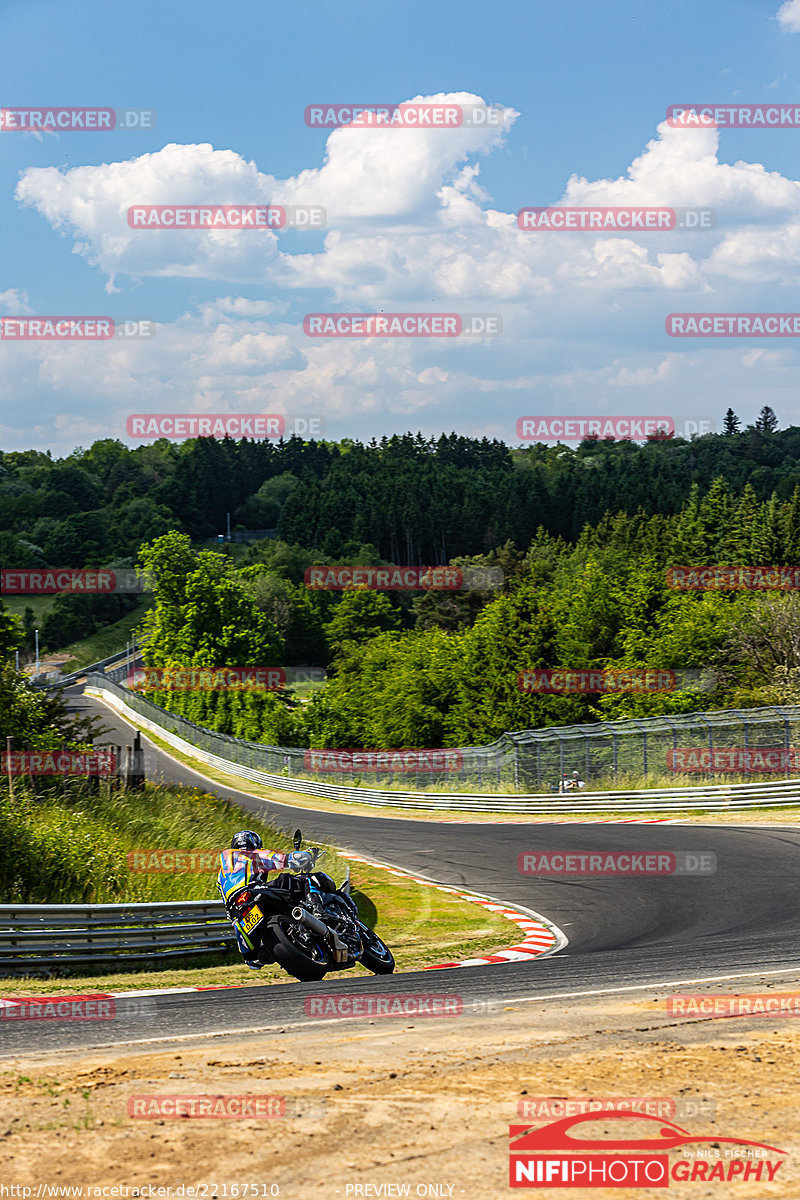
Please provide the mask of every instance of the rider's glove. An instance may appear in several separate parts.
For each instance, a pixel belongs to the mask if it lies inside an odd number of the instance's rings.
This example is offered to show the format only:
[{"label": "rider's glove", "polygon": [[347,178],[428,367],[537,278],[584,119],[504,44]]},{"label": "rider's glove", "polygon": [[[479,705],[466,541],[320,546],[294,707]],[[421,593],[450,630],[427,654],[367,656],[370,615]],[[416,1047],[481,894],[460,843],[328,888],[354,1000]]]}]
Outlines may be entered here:
[{"label": "rider's glove", "polygon": [[309,868],[313,862],[313,857],[309,851],[304,850],[290,852],[287,859],[287,864],[290,869],[301,871]]}]

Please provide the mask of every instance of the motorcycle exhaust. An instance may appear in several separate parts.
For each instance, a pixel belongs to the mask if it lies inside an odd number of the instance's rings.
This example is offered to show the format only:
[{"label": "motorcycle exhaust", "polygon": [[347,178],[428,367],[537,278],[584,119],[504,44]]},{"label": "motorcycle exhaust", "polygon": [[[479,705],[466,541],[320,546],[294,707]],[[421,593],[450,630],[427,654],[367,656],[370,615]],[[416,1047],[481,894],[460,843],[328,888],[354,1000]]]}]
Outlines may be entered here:
[{"label": "motorcycle exhaust", "polygon": [[339,964],[348,962],[348,952],[346,946],[335,930],[328,927],[316,917],[300,906],[296,906],[292,911],[292,918],[332,943],[333,947],[334,961]]},{"label": "motorcycle exhaust", "polygon": [[292,918],[304,925],[322,937],[328,938],[330,932],[327,926],[323,922],[300,906],[296,906],[292,911]]}]

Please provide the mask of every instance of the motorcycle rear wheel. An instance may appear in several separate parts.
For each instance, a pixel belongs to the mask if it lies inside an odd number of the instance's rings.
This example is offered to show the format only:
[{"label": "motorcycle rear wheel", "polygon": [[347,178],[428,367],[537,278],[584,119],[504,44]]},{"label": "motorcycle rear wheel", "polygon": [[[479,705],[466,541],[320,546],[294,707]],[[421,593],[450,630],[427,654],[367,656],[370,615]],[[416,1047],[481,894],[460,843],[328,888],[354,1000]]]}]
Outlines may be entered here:
[{"label": "motorcycle rear wheel", "polygon": [[332,966],[328,951],[314,933],[288,917],[278,916],[271,919],[268,927],[271,937],[274,960],[278,963],[291,975],[301,981],[320,981]]}]

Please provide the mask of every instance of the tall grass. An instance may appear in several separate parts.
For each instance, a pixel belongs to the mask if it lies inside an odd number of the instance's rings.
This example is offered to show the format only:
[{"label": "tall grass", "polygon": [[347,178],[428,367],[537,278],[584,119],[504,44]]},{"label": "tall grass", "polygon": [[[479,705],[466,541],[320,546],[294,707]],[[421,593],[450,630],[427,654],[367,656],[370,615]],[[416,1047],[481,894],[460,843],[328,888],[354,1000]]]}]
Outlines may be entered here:
[{"label": "tall grass", "polygon": [[151,874],[132,871],[128,861],[129,852],[156,849],[220,849],[228,845],[233,832],[241,828],[253,829],[262,836],[266,848],[291,850],[290,834],[271,827],[240,808],[199,789],[147,785],[143,791],[125,791],[104,779],[96,791],[84,781],[72,780],[38,800],[16,780],[13,800],[5,787],[0,789],[0,903],[95,903],[216,898],[215,871],[202,874],[178,873]]}]

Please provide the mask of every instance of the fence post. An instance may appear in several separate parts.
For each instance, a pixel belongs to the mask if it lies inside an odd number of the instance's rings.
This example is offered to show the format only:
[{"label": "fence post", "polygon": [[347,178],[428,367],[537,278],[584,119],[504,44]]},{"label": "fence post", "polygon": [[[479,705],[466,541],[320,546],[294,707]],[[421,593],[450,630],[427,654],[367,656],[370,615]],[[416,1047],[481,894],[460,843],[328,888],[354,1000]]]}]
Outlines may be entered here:
[{"label": "fence post", "polygon": [[[70,784],[68,781],[68,776],[62,772],[61,777],[61,787],[62,797],[70,795]],[[69,752],[65,742],[62,742],[61,747],[61,751],[62,755],[67,755]]]},{"label": "fence post", "polygon": [[141,745],[141,734],[137,731],[134,738],[134,744],[132,750],[129,747],[129,760],[127,786],[137,790],[143,788],[145,781],[145,775],[143,763],[143,753]]},{"label": "fence post", "polygon": [[[30,784],[37,800],[40,799],[38,780],[35,772],[31,769],[29,776]],[[27,753],[32,754],[32,747],[30,741],[25,741],[24,746]]]},{"label": "fence post", "polygon": [[13,751],[13,738],[7,736],[6,741],[6,761],[10,800],[14,800],[12,764],[11,758]]}]

